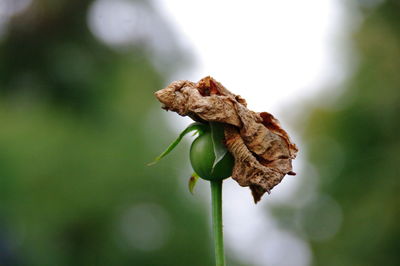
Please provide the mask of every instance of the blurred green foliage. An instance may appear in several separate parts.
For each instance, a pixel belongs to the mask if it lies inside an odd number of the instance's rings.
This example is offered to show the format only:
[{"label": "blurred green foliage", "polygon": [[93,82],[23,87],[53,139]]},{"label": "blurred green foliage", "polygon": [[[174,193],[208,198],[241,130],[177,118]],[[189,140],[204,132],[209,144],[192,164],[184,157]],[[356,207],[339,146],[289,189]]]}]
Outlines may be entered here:
[{"label": "blurred green foliage", "polygon": [[[186,153],[175,153],[175,159],[152,168],[145,166],[162,148],[159,143],[167,144],[174,137],[158,115],[151,116],[151,110],[159,107],[152,93],[163,86],[166,78],[156,71],[141,45],[120,51],[112,49],[99,42],[88,30],[86,17],[90,1],[53,0],[36,0],[25,12],[11,19],[0,44],[0,265],[211,265],[213,260],[207,212],[200,203],[188,202],[184,194],[190,193],[182,186],[180,166],[173,163],[188,161]],[[153,237],[155,241],[164,241],[157,247],[138,242],[147,236]],[[143,211],[140,206],[154,206]]]}]

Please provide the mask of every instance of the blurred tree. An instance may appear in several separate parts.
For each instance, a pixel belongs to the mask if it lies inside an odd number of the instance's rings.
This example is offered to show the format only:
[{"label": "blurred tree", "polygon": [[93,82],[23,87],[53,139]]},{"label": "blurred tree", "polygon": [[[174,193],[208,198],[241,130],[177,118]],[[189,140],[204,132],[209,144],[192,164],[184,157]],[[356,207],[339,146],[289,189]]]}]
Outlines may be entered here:
[{"label": "blurred tree", "polygon": [[[154,147],[153,141],[166,143],[173,138],[159,117],[150,117],[151,107],[159,107],[151,93],[163,86],[165,77],[156,71],[146,50],[146,43],[121,50],[114,49],[99,42],[87,28],[87,13],[92,0],[34,0],[28,9],[10,20],[0,43],[0,140],[0,265],[210,265],[212,261],[207,213],[198,202],[187,202],[181,183],[186,181],[179,180],[180,166],[173,163],[187,160],[186,154],[175,153],[175,159],[151,168],[144,167],[162,147]],[[153,14],[146,19],[160,19],[152,8]]]},{"label": "blurred tree", "polygon": [[[400,147],[400,21],[400,3],[396,0],[388,0],[379,5],[376,9],[366,9],[364,23],[355,38],[359,57],[359,67],[347,85],[347,89],[337,102],[334,109],[317,108],[313,110],[305,135],[310,160],[318,172],[320,192],[324,197],[319,197],[304,208],[295,211],[305,216],[299,232],[309,239],[314,253],[314,265],[335,266],[400,265],[400,227],[398,222],[400,218],[400,181],[399,153]],[[338,232],[332,236],[322,235],[328,228],[333,219],[341,219],[340,211],[343,217]],[[340,205],[339,209],[334,206],[332,198]],[[334,207],[328,210],[325,206]],[[299,227],[293,224],[294,229]]]}]

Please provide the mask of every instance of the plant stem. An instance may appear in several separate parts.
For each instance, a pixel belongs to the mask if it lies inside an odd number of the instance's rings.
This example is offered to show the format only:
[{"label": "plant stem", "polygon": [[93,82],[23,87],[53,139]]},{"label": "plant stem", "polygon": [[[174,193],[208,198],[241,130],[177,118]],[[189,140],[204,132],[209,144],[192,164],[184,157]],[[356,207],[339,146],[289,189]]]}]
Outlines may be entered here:
[{"label": "plant stem", "polygon": [[217,181],[210,181],[211,185],[212,205],[212,220],[213,224],[214,244],[215,252],[216,266],[225,266],[225,258],[224,251],[223,234],[222,211],[222,180]]}]

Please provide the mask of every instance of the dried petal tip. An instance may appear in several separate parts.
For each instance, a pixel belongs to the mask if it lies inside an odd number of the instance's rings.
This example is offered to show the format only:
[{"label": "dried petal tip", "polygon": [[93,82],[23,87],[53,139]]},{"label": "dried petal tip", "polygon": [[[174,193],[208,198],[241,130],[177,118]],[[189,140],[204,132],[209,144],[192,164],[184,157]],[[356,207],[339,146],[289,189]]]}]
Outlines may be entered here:
[{"label": "dried petal tip", "polygon": [[295,144],[291,142],[289,136],[281,127],[277,119],[267,112],[257,113],[247,109],[246,101],[238,95],[232,93],[215,80],[208,76],[196,83],[182,80],[173,82],[165,88],[155,93],[158,100],[164,105],[163,109],[174,111],[183,116],[188,116],[197,121],[221,122],[225,124],[225,134],[226,146],[235,158],[235,163],[231,177],[241,185],[250,187],[256,204],[266,192],[270,193],[270,190],[280,182],[286,174],[294,175],[291,162],[296,156],[298,150]]}]

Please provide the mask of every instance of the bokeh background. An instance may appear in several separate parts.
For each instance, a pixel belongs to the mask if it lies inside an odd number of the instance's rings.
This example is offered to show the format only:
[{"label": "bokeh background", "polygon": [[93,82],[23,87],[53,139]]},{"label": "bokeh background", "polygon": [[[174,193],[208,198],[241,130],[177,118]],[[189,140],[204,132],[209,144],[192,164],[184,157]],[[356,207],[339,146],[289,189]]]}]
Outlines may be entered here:
[{"label": "bokeh background", "polygon": [[209,189],[205,182],[199,182],[193,197],[188,191],[187,184],[191,171],[188,158],[189,140],[168,157],[153,168],[146,166],[190,121],[162,111],[152,93],[176,79],[196,80],[210,74],[231,90],[245,97],[253,110],[274,112],[301,149],[294,166],[298,176],[288,177],[256,206],[252,202],[250,192],[230,180],[225,181],[224,196],[225,237],[228,265],[337,266],[400,265],[400,136],[400,2],[396,0],[214,1],[135,0],[0,0],[0,265],[214,265],[210,222]]}]

